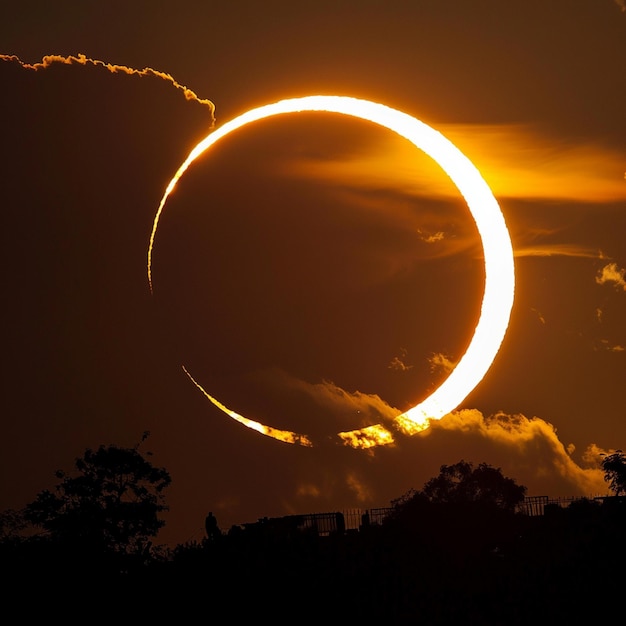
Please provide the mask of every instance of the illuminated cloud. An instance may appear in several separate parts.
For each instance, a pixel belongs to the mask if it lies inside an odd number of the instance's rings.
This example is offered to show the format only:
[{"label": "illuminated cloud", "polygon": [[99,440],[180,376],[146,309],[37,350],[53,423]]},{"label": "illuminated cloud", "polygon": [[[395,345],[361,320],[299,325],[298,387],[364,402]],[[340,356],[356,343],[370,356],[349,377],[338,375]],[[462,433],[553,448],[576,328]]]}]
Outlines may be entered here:
[{"label": "illuminated cloud", "polygon": [[545,325],[546,323],[546,321],[544,317],[537,309],[533,308],[531,308],[531,311],[536,314],[537,317],[540,322]]},{"label": "illuminated cloud", "polygon": [[529,244],[525,245],[523,241],[515,245],[514,254],[516,258],[531,257],[551,257],[556,256],[578,258],[603,258],[602,253],[595,249],[574,244],[556,244],[552,243],[546,244]]},{"label": "illuminated cloud", "polygon": [[[283,374],[281,382],[306,393],[325,410],[349,415],[352,421],[355,416],[365,424],[360,430],[350,424],[351,430],[338,434],[345,447],[368,451],[364,459],[387,454],[392,450],[404,466],[410,456],[420,460],[418,466],[426,467],[435,459],[442,462],[453,462],[461,458],[470,458],[478,463],[484,461],[503,468],[504,473],[515,478],[518,482],[527,486],[531,495],[579,495],[586,496],[607,493],[607,487],[597,461],[591,462],[593,452],[587,451],[583,454],[580,465],[573,457],[575,448],[560,441],[555,428],[547,422],[537,417],[529,418],[521,414],[509,415],[501,412],[486,418],[479,410],[469,409],[454,412],[439,420],[432,420],[420,433],[408,439],[377,424],[371,426],[372,420],[379,420],[383,414],[389,423],[397,414],[397,410],[389,406],[376,395],[349,393],[330,382],[310,384]],[[380,505],[384,486],[351,456],[352,469],[345,474],[352,477],[345,489],[341,487],[341,481],[330,483],[327,475],[319,479],[326,485],[319,495],[321,507],[326,498],[339,497],[340,492],[350,503],[356,501],[364,506]],[[298,495],[312,497],[318,493],[315,489],[307,491],[302,485],[318,484],[319,481],[304,481],[299,488]],[[424,482],[431,476],[423,474],[420,479]],[[360,466],[364,473],[357,472]]]},{"label": "illuminated cloud", "polygon": [[254,386],[256,393],[274,398],[282,414],[292,414],[298,417],[298,427],[302,426],[303,421],[314,435],[317,442],[326,442],[341,443],[345,446],[370,452],[378,446],[388,446],[394,443],[394,436],[382,423],[392,424],[401,411],[391,406],[376,394],[363,393],[359,391],[349,392],[330,381],[312,383],[292,375],[279,368],[269,368],[251,373],[249,378]]},{"label": "illuminated cloud", "polygon": [[445,235],[443,231],[438,231],[434,233],[427,233],[418,228],[417,232],[420,239],[426,243],[435,243],[443,240]]},{"label": "illuminated cloud", "polygon": [[296,492],[298,496],[316,497],[314,498],[320,497],[321,491],[319,487],[311,483],[303,483],[298,486]]},{"label": "illuminated cloud", "polygon": [[616,288],[626,290],[626,280],[625,278],[626,270],[618,268],[617,263],[609,263],[601,269],[596,277],[596,282],[601,285],[613,283]]},{"label": "illuminated cloud", "polygon": [[[503,473],[528,488],[528,495],[567,496],[592,496],[609,493],[599,465],[603,450],[593,443],[577,455],[573,444],[565,445],[560,441],[556,429],[543,419],[500,413],[487,417],[476,409],[465,409],[431,422],[431,427],[411,437],[399,437],[393,445],[368,448],[346,442],[346,447],[311,448],[311,460],[293,487],[293,506],[301,512],[309,510],[335,510],[353,506],[365,508],[383,506],[412,487],[420,489],[426,481],[437,474],[440,466],[464,459],[476,463],[485,462],[502,469]],[[365,449],[368,454],[356,453],[350,448]]]},{"label": "illuminated cloud", "polygon": [[598,343],[594,347],[595,351],[622,352],[624,351],[624,347],[619,344],[613,344],[607,339],[600,339]]},{"label": "illuminated cloud", "polygon": [[0,54],[0,60],[18,63],[22,68],[36,71],[46,69],[55,64],[70,65],[80,65],[84,66],[89,65],[103,68],[112,73],[122,73],[130,75],[143,76],[153,76],[171,83],[175,88],[181,91],[186,99],[190,101],[194,101],[209,108],[212,120],[214,114],[215,108],[213,103],[206,99],[201,99],[190,89],[179,83],[169,74],[150,68],[145,68],[140,70],[121,65],[112,64],[99,60],[92,59],[83,54],[73,56],[47,55],[43,57],[41,62],[30,64],[24,62],[15,55],[10,55]]},{"label": "illuminated cloud", "polygon": [[[438,124],[436,128],[472,160],[498,198],[536,199],[600,203],[626,200],[623,166],[624,154],[601,144],[572,142],[542,136],[537,130],[525,125],[474,125]],[[366,189],[398,189],[409,195],[457,197],[459,192],[434,164],[417,154],[414,147],[398,138],[391,136],[375,145],[366,146],[352,154],[343,154],[333,158],[304,157],[299,161],[286,164],[285,168],[299,175]]]},{"label": "illuminated cloud", "polygon": [[597,467],[601,460],[604,455],[612,454],[616,450],[610,449],[606,450],[598,446],[594,442],[587,447],[582,456],[582,462],[591,467]]},{"label": "illuminated cloud", "polygon": [[513,239],[515,243],[514,252],[516,258],[533,257],[560,257],[606,259],[602,251],[594,247],[566,241],[572,236],[564,233],[565,228],[561,219],[558,224],[553,223],[554,218],[549,216],[544,212],[542,217],[553,222],[549,224],[539,224],[537,219],[532,220],[524,219],[517,225],[513,214],[510,224]]},{"label": "illuminated cloud", "polygon": [[402,350],[400,356],[395,356],[389,364],[387,369],[404,372],[409,370],[413,368],[413,365],[409,365],[405,363],[405,361],[407,354],[406,350]]},{"label": "illuminated cloud", "polygon": [[369,394],[358,391],[349,392],[330,381],[325,381],[318,383],[310,383],[278,371],[274,374],[280,381],[283,388],[298,391],[311,399],[326,413],[339,416],[344,415],[349,417],[350,422],[354,422],[356,426],[369,426],[375,421],[383,420],[391,422],[398,414],[399,410],[390,406],[376,394]]},{"label": "illuminated cloud", "polygon": [[356,496],[357,501],[361,503],[366,503],[372,501],[372,493],[365,483],[360,479],[357,476],[354,472],[349,472],[346,478],[346,483],[349,488]]},{"label": "illuminated cloud", "polygon": [[392,360],[388,366],[388,368],[397,371],[407,371],[412,369],[413,365],[406,365],[400,358],[396,356]]},{"label": "illuminated cloud", "polygon": [[449,373],[455,368],[456,362],[452,360],[446,355],[442,353],[434,353],[428,359],[430,366],[431,372],[442,372]]},{"label": "illuminated cloud", "polygon": [[420,435],[438,448],[445,444],[451,449],[464,447],[472,452],[473,458],[478,460],[489,459],[490,463],[502,467],[505,474],[516,478],[518,482],[527,486],[530,494],[563,495],[591,495],[608,492],[602,472],[597,463],[590,463],[591,453],[584,453],[582,461],[590,467],[582,467],[576,463],[557,435],[556,429],[549,423],[537,417],[529,418],[521,414],[509,415],[502,412],[485,418],[478,410],[468,409],[452,413],[441,420],[431,422],[431,427]]}]

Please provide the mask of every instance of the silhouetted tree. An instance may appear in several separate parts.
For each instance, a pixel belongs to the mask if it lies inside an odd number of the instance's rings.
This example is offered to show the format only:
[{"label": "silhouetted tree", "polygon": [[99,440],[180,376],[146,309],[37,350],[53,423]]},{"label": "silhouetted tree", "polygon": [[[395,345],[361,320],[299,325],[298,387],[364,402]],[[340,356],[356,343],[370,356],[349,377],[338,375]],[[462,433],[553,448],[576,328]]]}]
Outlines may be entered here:
[{"label": "silhouetted tree", "polygon": [[476,467],[471,463],[462,460],[453,465],[442,465],[439,475],[426,482],[421,490],[412,489],[400,497],[391,501],[391,510],[385,519],[385,525],[413,532],[417,529],[432,539],[439,536],[450,545],[451,527],[458,523],[469,527],[471,521],[483,534],[491,532],[493,525],[504,527],[509,522],[518,505],[523,501],[527,488],[517,484],[514,480],[503,475],[501,469],[482,463]]},{"label": "silhouetted tree", "polygon": [[626,453],[618,450],[610,455],[605,455],[601,463],[602,470],[604,471],[604,478],[609,484],[610,489],[617,495],[626,494]]},{"label": "silhouetted tree", "polygon": [[75,460],[76,475],[69,475],[59,470],[55,475],[62,481],[52,490],[43,490],[24,510],[24,518],[33,525],[42,529],[47,537],[65,545],[102,553],[137,554],[149,546],[149,538],[154,536],[165,523],[158,515],[169,508],[165,505],[163,492],[172,480],[166,469],[154,467],[139,451],[139,447],[149,434],[145,432],[142,437],[141,442],[131,449],[113,445],[101,446],[96,450],[87,449],[82,457]]},{"label": "silhouetted tree", "polygon": [[8,509],[0,513],[0,543],[19,542],[22,538],[22,532],[26,526],[23,511]]},{"label": "silhouetted tree", "polygon": [[421,492],[429,501],[443,503],[467,503],[471,502],[494,505],[503,510],[513,511],[523,501],[527,487],[517,484],[515,480],[504,476],[500,468],[496,468],[486,463],[481,463],[476,467],[471,463],[462,460],[453,465],[441,465],[440,474],[426,482]]}]

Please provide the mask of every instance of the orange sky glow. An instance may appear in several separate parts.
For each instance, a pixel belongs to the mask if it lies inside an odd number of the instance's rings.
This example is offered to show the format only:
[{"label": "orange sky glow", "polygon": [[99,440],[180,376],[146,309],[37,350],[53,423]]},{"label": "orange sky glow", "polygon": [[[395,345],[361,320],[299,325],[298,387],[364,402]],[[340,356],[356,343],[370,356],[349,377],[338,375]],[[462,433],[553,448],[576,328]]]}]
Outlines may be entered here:
[{"label": "orange sky glow", "polygon": [[[598,464],[602,453],[626,447],[626,329],[626,125],[623,77],[626,13],[618,0],[534,0],[522,4],[449,2],[241,3],[218,5],[191,0],[158,9],[144,0],[124,6],[124,20],[106,5],[87,3],[72,9],[40,1],[7,7],[0,28],[0,80],[3,86],[1,276],[5,301],[0,316],[3,339],[2,436],[0,440],[0,510],[22,507],[87,448],[110,443],[133,446],[147,429],[153,461],[171,471],[170,512],[159,540],[171,543],[201,538],[205,513],[214,511],[222,528],[266,516],[383,506],[460,459],[493,464],[528,487],[529,495],[592,495],[608,491]],[[481,332],[494,358],[467,392],[433,420],[402,420],[457,372],[481,317],[486,275],[481,230],[456,186],[432,159],[396,134],[361,120],[311,111],[260,120],[233,133],[194,161],[167,200],[155,239],[155,213],[172,177],[199,141],[248,110],[313,94],[334,94],[383,104],[437,129],[474,164],[495,196],[511,239],[515,268],[515,296],[506,333],[490,318]],[[146,279],[146,253],[152,231],[155,254],[149,260],[153,290]],[[505,283],[496,283],[494,299],[510,297]],[[475,359],[468,377],[482,368]]]}]

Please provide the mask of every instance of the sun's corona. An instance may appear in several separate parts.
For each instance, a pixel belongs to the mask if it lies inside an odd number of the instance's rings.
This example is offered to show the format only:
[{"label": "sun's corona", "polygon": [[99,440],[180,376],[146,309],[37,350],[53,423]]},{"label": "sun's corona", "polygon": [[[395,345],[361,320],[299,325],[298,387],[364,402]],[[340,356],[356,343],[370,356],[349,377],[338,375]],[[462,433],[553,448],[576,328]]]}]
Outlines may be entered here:
[{"label": "sun's corona", "polygon": [[[397,133],[435,160],[455,184],[463,196],[474,219],[482,242],[485,267],[485,287],[479,320],[468,348],[447,379],[424,401],[396,417],[392,426],[403,433],[412,434],[426,429],[431,420],[439,419],[457,408],[480,382],[492,364],[506,333],[513,304],[515,286],[513,249],[504,218],[495,197],[477,169],[465,155],[440,133],[412,116],[381,104],[345,96],[310,96],[284,100],[250,110],[213,131],[194,147],[168,184],[155,216],[148,249],[147,269],[149,286],[153,289],[152,262],[157,228],[168,197],[191,164],[214,144],[236,130],[252,122],[277,115],[304,112],[326,112],[342,114],[370,121]],[[243,417],[226,407],[206,392],[187,372],[192,381],[213,404],[237,421],[266,435],[290,443],[313,445],[306,435],[276,429]],[[368,448],[393,442],[393,435],[384,426],[377,424],[366,428],[338,433],[338,439],[348,446]]]}]

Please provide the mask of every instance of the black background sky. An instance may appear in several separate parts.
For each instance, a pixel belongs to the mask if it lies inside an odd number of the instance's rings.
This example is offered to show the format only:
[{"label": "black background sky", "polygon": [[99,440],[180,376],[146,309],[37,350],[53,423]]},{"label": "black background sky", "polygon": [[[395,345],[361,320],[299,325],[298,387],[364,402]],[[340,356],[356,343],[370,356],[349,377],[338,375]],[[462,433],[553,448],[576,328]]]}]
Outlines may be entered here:
[{"label": "black background sky", "polygon": [[153,218],[164,188],[188,152],[212,127],[211,107],[187,99],[166,79],[109,72],[102,67],[58,64],[34,72],[9,59],[0,63],[2,95],[0,278],[3,287],[0,470],[0,508],[23,506],[86,448],[105,443],[133,445],[147,429],[154,462],[168,468],[173,476],[164,541],[181,542],[199,536],[205,514],[212,509],[223,526],[269,515],[383,505],[461,458],[494,463],[538,494],[587,494],[607,489],[596,466],[599,452],[626,446],[625,354],[626,94],[623,63],[626,44],[626,14],[623,3],[607,0],[505,2],[409,2],[208,2],[147,3],[24,2],[0,9],[0,52],[34,64],[47,54],[78,55],[139,69],[150,67],[168,74],[214,104],[217,125],[253,107],[289,97],[323,93],[368,98],[405,111],[444,132],[478,165],[500,202],[516,252],[517,292],[510,328],[491,370],[456,413],[422,434],[367,453],[327,443],[310,449],[278,442],[242,427],[210,405],[181,371],[184,363],[202,385],[236,411],[274,426],[324,435],[373,423],[419,402],[441,381],[467,345],[478,314],[483,280],[479,241],[467,209],[451,187],[429,164],[383,131],[330,115],[289,116],[261,123],[227,139],[188,172],[167,207],[156,239],[153,297],[146,280],[146,251]]}]

